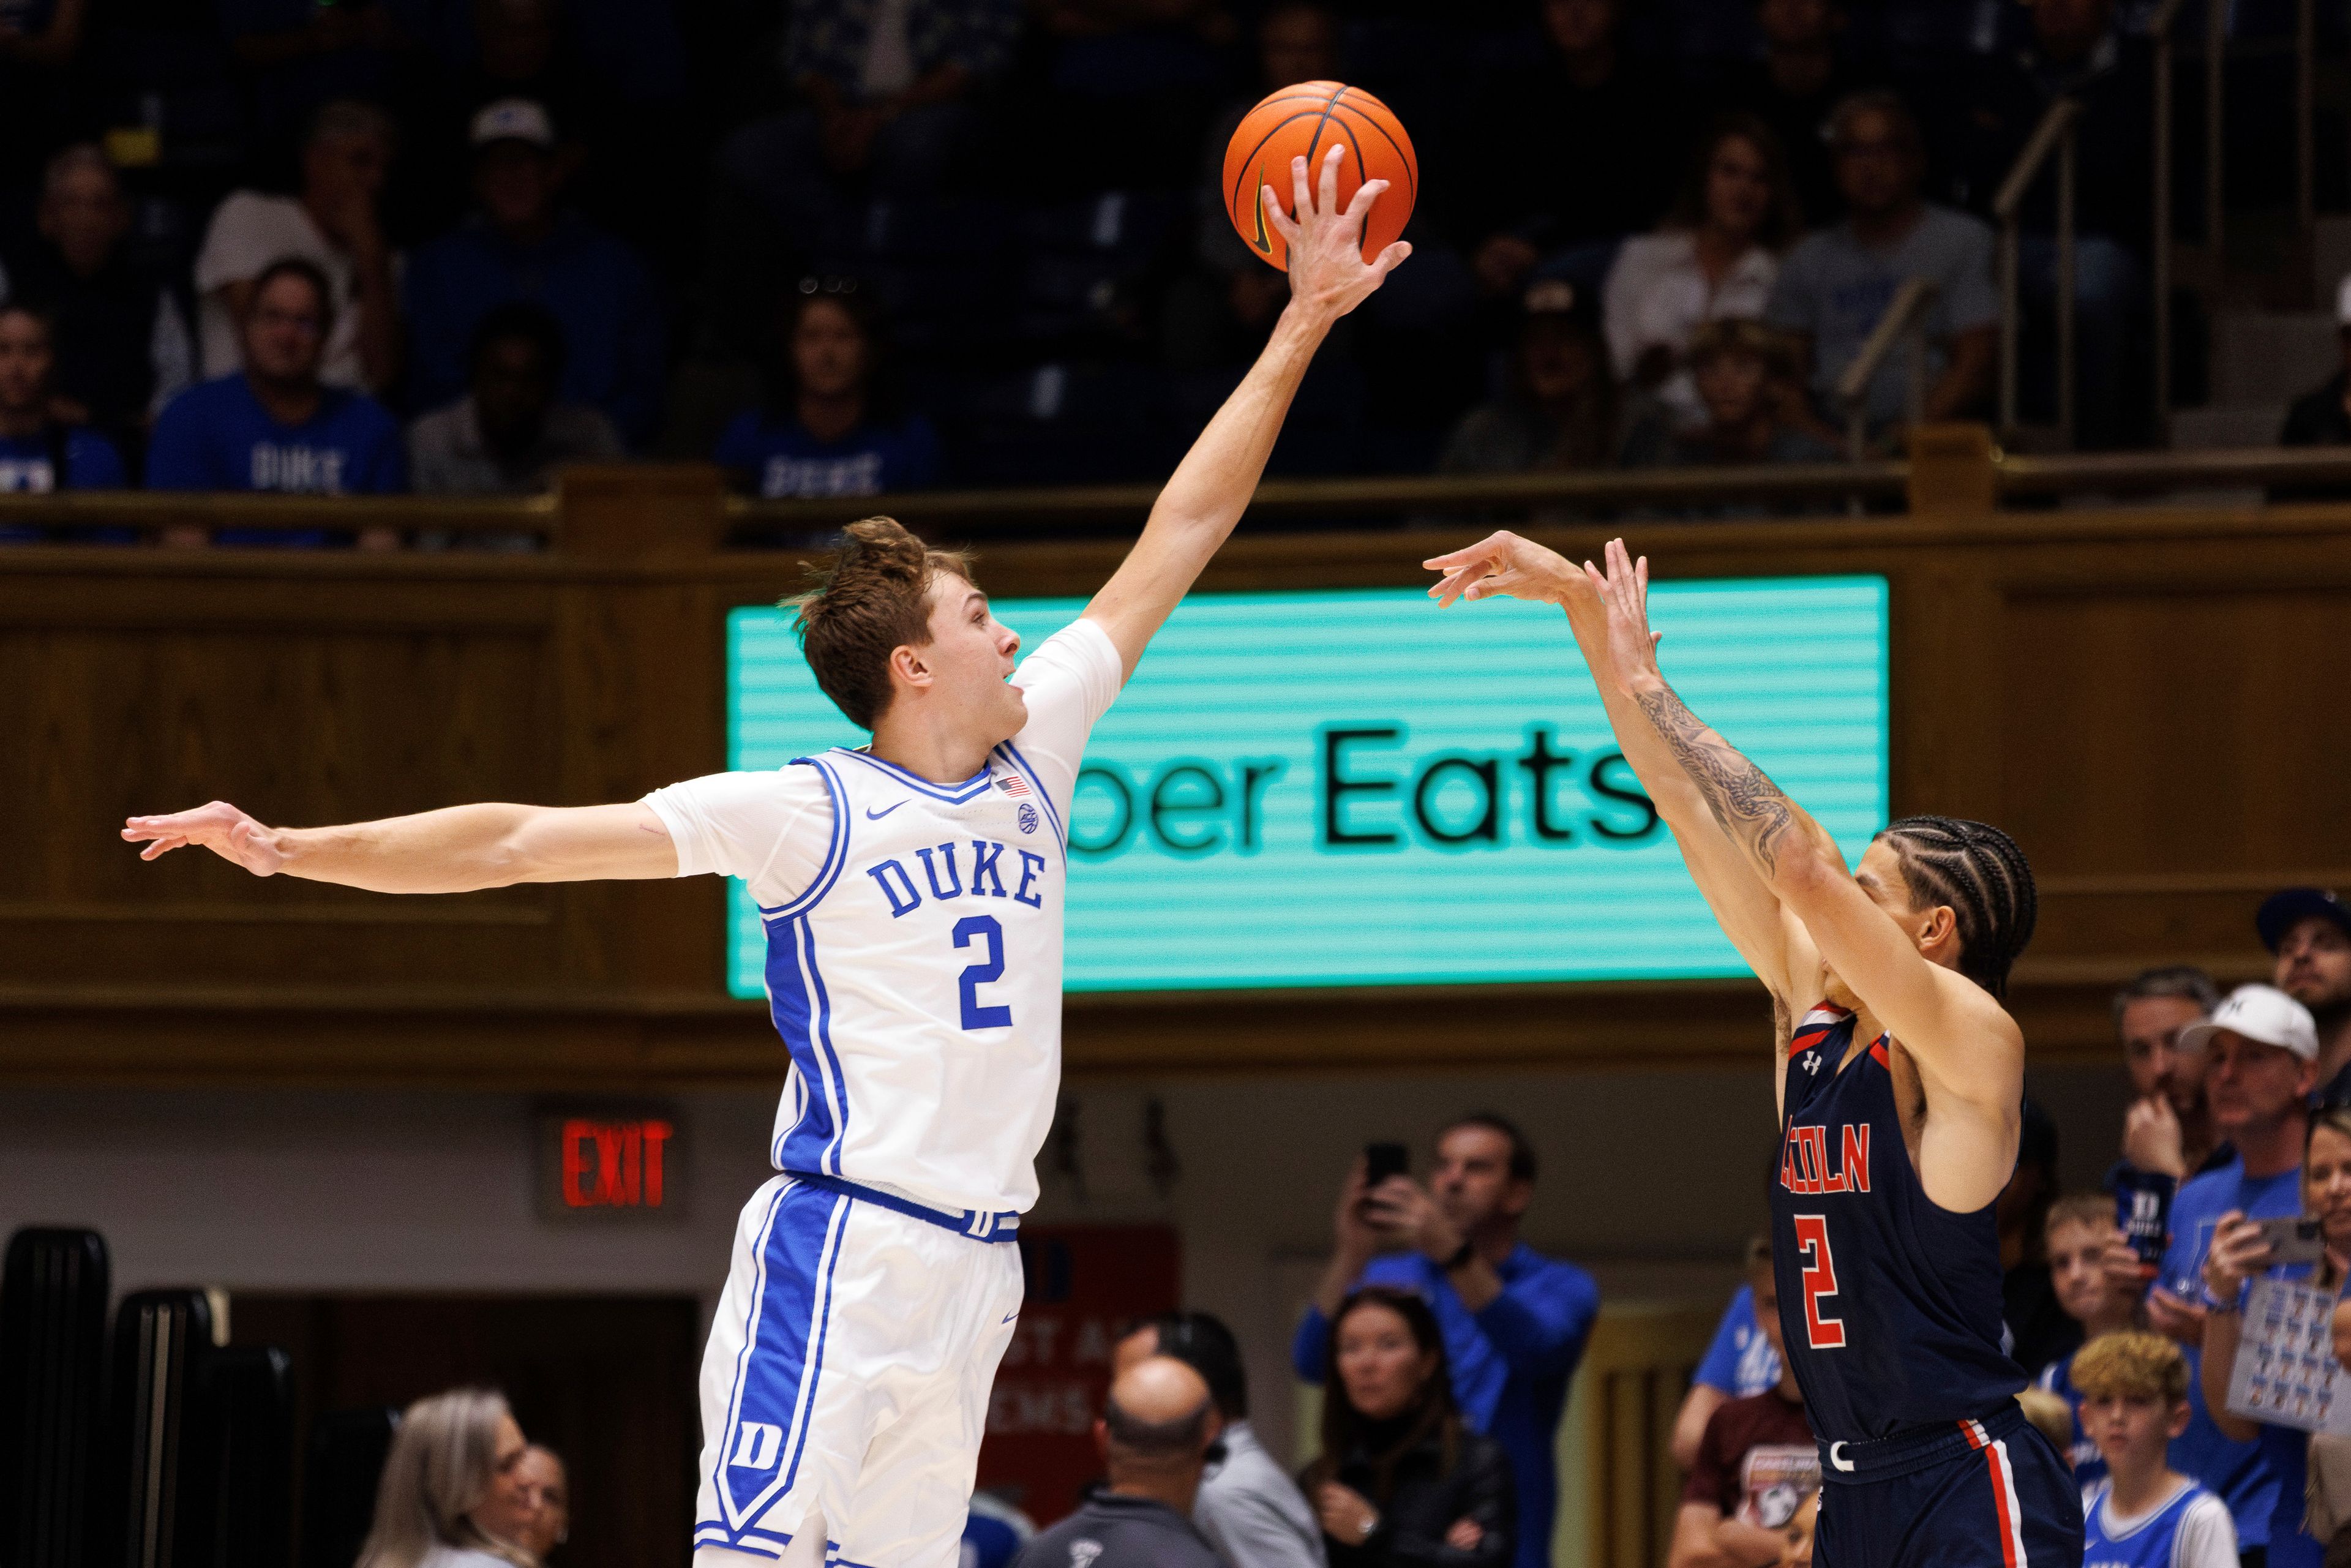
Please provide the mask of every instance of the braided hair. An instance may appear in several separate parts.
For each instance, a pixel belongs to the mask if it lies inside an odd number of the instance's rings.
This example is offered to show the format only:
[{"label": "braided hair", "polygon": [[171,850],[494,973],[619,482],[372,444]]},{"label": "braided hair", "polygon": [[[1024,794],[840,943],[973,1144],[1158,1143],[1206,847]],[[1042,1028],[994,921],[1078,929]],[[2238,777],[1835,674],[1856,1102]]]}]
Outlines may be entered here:
[{"label": "braided hair", "polygon": [[1938,816],[1911,816],[1892,821],[1876,836],[1893,844],[1913,897],[1929,904],[1947,904],[1954,910],[1960,944],[1959,971],[1997,998],[2003,998],[2011,967],[2032,937],[2037,915],[2037,895],[2031,869],[2022,850],[2004,831],[1981,822]]}]

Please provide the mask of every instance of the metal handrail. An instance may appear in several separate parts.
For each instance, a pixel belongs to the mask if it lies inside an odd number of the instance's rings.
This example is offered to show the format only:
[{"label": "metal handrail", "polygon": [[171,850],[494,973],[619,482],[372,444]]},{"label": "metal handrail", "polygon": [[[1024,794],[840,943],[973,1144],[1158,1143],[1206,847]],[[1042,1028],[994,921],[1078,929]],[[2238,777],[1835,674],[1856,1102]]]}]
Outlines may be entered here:
[{"label": "metal handrail", "polygon": [[2056,301],[2058,326],[2058,405],[2061,444],[2070,451],[2074,440],[2074,279],[2075,130],[2082,105],[2072,98],[2061,97],[2050,104],[1995,195],[1991,209],[2000,225],[2001,335],[2000,432],[2004,440],[2012,440],[2017,431],[2020,208],[2024,196],[2052,152],[2057,153],[2059,169]]},{"label": "metal handrail", "polygon": [[1932,278],[1912,277],[1904,281],[1857,354],[1840,375],[1834,392],[1847,412],[1848,456],[1857,464],[1866,457],[1868,390],[1884,362],[1897,344],[1907,344],[1909,358],[1906,408],[1907,424],[1923,422],[1927,392],[1924,318],[1939,294],[1938,285]]},{"label": "metal handrail", "polygon": [[2153,186],[2151,249],[2154,321],[2153,410],[2158,444],[2168,445],[2170,431],[2172,225],[2172,107],[2174,89],[2172,26],[2187,0],[2162,0],[2149,18],[2148,31],[2153,49],[2152,175]]}]

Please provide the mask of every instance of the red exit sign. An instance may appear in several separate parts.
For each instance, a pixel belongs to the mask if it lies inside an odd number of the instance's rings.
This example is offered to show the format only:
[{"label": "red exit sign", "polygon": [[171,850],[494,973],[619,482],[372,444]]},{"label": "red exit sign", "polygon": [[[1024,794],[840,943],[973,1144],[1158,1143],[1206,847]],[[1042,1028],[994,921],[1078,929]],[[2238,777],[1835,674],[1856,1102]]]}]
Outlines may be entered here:
[{"label": "red exit sign", "polygon": [[551,1218],[668,1214],[680,1208],[677,1122],[664,1108],[569,1105],[542,1109],[538,1118],[540,1208]]}]

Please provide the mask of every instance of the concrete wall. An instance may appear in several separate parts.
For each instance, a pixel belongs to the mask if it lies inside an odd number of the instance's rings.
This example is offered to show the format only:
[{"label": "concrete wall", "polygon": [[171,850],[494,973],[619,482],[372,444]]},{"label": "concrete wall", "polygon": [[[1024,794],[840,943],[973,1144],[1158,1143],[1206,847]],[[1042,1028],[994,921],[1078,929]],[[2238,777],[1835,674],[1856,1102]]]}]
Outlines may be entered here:
[{"label": "concrete wall", "polygon": [[[677,1096],[687,1210],[669,1224],[588,1229],[542,1219],[534,1201],[531,1103],[520,1096],[403,1092],[38,1090],[0,1098],[0,1229],[30,1223],[93,1225],[109,1238],[117,1291],[183,1283],[298,1291],[581,1291],[692,1293],[709,1302],[724,1277],[736,1209],[763,1178],[771,1097],[700,1092]],[[1295,1310],[1320,1270],[1338,1176],[1367,1138],[1404,1137],[1424,1151],[1434,1129],[1459,1110],[1490,1106],[1520,1119],[1538,1144],[1544,1173],[1528,1230],[1536,1245],[1585,1261],[1616,1296],[1712,1296],[1729,1283],[1740,1241],[1759,1226],[1771,1116],[1767,1074],[1756,1071],[1404,1075],[1201,1081],[1072,1088],[1077,1137],[1048,1144],[1038,1221],[1168,1220],[1181,1230],[1190,1301],[1227,1315],[1249,1346],[1260,1421],[1279,1453],[1291,1441],[1285,1349]],[[2092,1185],[2113,1155],[2121,1106],[2120,1073],[2066,1068],[2036,1074],[2032,1089],[2060,1120],[2068,1185]],[[1153,1177],[1144,1132],[1155,1096],[1176,1168],[1164,1188]]]}]

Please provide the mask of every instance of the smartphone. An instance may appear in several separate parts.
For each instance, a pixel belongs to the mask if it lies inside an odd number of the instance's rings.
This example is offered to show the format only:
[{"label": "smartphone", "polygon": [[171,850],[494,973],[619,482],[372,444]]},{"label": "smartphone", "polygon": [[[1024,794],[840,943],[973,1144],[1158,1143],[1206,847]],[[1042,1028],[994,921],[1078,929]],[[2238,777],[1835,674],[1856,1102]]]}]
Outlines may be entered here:
[{"label": "smartphone", "polygon": [[1409,1152],[1406,1145],[1401,1142],[1379,1141],[1367,1144],[1364,1153],[1364,1186],[1367,1190],[1377,1186],[1390,1177],[1407,1174],[1409,1169]]},{"label": "smartphone", "polygon": [[2274,1264],[2294,1264],[2318,1261],[2325,1256],[2325,1247],[2320,1222],[2315,1218],[2284,1217],[2258,1221],[2259,1228],[2271,1248],[2271,1262]]}]

